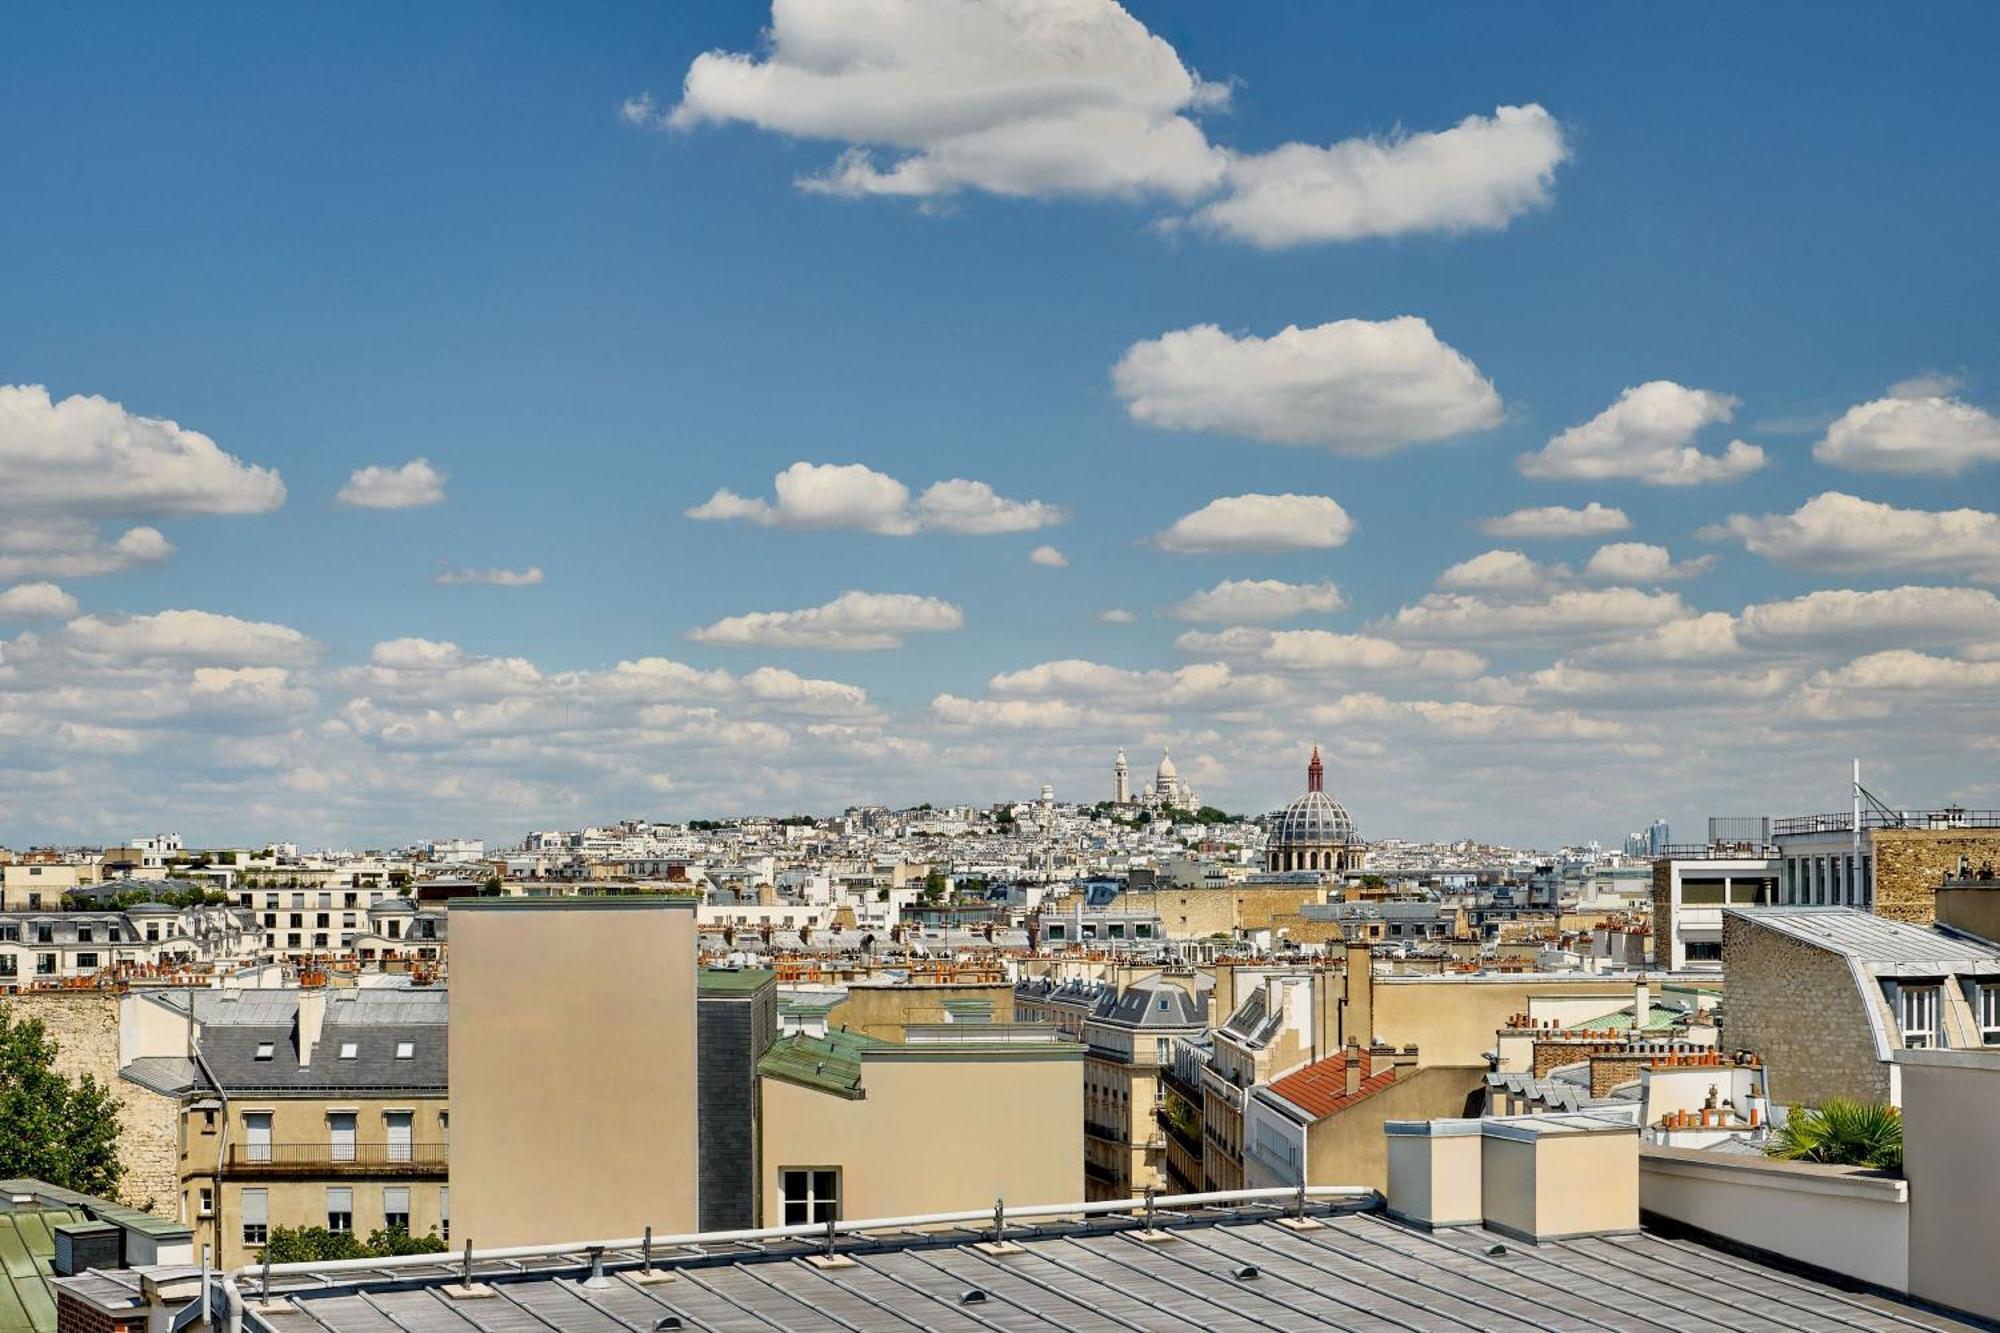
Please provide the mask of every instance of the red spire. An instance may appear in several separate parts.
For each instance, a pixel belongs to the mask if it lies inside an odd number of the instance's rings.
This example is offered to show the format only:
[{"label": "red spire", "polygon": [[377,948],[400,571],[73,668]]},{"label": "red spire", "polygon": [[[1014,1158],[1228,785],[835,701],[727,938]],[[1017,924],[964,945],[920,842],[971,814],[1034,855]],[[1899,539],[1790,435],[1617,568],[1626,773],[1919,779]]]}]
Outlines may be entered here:
[{"label": "red spire", "polygon": [[1324,769],[1316,744],[1312,750],[1312,755],[1308,768],[1308,792],[1323,792]]}]

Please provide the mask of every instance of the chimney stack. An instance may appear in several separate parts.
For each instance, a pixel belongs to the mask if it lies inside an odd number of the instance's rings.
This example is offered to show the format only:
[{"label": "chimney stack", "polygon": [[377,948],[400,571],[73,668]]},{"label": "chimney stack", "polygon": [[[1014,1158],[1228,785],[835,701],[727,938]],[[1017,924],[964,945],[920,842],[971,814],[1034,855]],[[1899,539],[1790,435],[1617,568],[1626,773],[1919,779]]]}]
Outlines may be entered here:
[{"label": "chimney stack", "polygon": [[1359,1093],[1363,1079],[1361,1049],[1355,1042],[1349,1042],[1344,1058],[1345,1094],[1351,1096]]}]

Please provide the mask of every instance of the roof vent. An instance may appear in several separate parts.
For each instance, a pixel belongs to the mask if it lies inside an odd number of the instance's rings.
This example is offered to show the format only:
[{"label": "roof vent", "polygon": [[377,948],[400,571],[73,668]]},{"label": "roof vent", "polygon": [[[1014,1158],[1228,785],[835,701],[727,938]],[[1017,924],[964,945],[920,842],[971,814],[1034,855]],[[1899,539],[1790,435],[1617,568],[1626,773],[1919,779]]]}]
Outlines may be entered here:
[{"label": "roof vent", "polygon": [[1254,1265],[1245,1265],[1233,1270],[1233,1276],[1240,1280],[1247,1281],[1257,1279],[1260,1275],[1260,1270]]},{"label": "roof vent", "polygon": [[988,1293],[982,1289],[976,1287],[965,1290],[958,1300],[961,1306],[968,1305],[985,1304],[988,1299]]},{"label": "roof vent", "polygon": [[1508,1254],[1507,1247],[1503,1244],[1496,1243],[1488,1247],[1485,1252],[1488,1256],[1497,1257],[1502,1257]]},{"label": "roof vent", "polygon": [[652,1326],[656,1333],[665,1330],[678,1330],[684,1327],[682,1320],[677,1316],[669,1315],[661,1318]]}]

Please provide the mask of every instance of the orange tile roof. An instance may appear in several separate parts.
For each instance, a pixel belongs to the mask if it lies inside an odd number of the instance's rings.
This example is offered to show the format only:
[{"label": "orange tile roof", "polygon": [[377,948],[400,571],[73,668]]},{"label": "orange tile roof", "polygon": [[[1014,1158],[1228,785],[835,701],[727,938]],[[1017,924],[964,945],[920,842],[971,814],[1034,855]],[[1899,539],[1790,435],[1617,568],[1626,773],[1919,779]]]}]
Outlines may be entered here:
[{"label": "orange tile roof", "polygon": [[1324,1119],[1394,1084],[1396,1071],[1393,1059],[1376,1060],[1369,1052],[1360,1055],[1362,1078],[1359,1090],[1352,1094],[1346,1092],[1345,1055],[1332,1056],[1289,1074],[1270,1085],[1271,1092],[1305,1111],[1317,1120]]}]

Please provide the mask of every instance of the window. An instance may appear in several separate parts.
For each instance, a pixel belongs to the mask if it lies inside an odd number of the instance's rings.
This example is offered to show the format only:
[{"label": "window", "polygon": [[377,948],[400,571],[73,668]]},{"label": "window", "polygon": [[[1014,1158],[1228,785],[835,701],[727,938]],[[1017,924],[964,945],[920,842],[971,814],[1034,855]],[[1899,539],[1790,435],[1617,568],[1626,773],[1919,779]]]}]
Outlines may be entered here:
[{"label": "window", "polygon": [[36,942],[45,944],[53,942],[53,926],[45,923],[38,923],[36,927]]},{"label": "window", "polygon": [[1939,1009],[1939,992],[1937,986],[1912,986],[1899,989],[1899,1004],[1904,1045],[1909,1048],[1927,1048],[1939,1045],[1938,1021]]},{"label": "window", "polygon": [[450,1190],[447,1185],[439,1189],[440,1225],[440,1231],[441,1239],[448,1242],[450,1238]]},{"label": "window", "polygon": [[839,1217],[838,1193],[839,1171],[833,1168],[785,1168],[779,1172],[783,1205],[783,1221],[785,1225],[821,1224]]},{"label": "window", "polygon": [[401,1060],[414,1058],[414,1041],[397,1041],[395,1051],[395,1058]]},{"label": "window", "polygon": [[384,1226],[391,1230],[400,1230],[408,1234],[410,1228],[410,1190],[406,1187],[385,1187],[383,1191]]},{"label": "window", "polygon": [[352,1060],[358,1057],[358,1042],[342,1042],[339,1047],[339,1060]]},{"label": "window", "polygon": [[356,1115],[352,1112],[330,1112],[328,1116],[330,1143],[330,1159],[335,1162],[352,1162],[356,1160]]},{"label": "window", "polygon": [[268,1197],[265,1188],[243,1189],[240,1196],[242,1240],[245,1245],[264,1245],[268,1239]]},{"label": "window", "polygon": [[18,976],[18,957],[12,954],[0,955],[0,978],[12,978]]},{"label": "window", "polygon": [[77,929],[77,943],[90,943],[94,941],[94,935],[93,928],[86,925],[79,925]]},{"label": "window", "polygon": [[56,970],[57,956],[52,953],[37,954],[37,975],[47,976],[55,974]]},{"label": "window", "polygon": [[20,928],[18,924],[12,923],[0,924],[0,942],[18,942],[20,938]]},{"label": "window", "polygon": [[1978,1019],[1983,1041],[1987,1044],[2000,1044],[2000,985],[1980,985],[1977,995]]},{"label": "window", "polygon": [[76,957],[76,965],[78,969],[89,970],[95,970],[98,965],[98,955],[94,952],[79,953]]},{"label": "window", "polygon": [[272,1115],[268,1112],[246,1112],[243,1117],[245,1132],[245,1158],[251,1162],[268,1162],[272,1160],[271,1143]]},{"label": "window", "polygon": [[258,1061],[271,1061],[274,1057],[274,1043],[266,1042],[257,1044],[254,1058]]},{"label": "window", "polygon": [[213,1190],[209,1187],[201,1187],[198,1192],[198,1205],[199,1215],[203,1217],[213,1216]]},{"label": "window", "polygon": [[351,1233],[353,1228],[352,1189],[343,1187],[337,1188],[329,1187],[326,1191],[327,1230],[337,1234]]},{"label": "window", "polygon": [[409,1162],[412,1158],[412,1113],[407,1111],[390,1111],[385,1113],[385,1127],[387,1146],[387,1159],[391,1162]]}]

